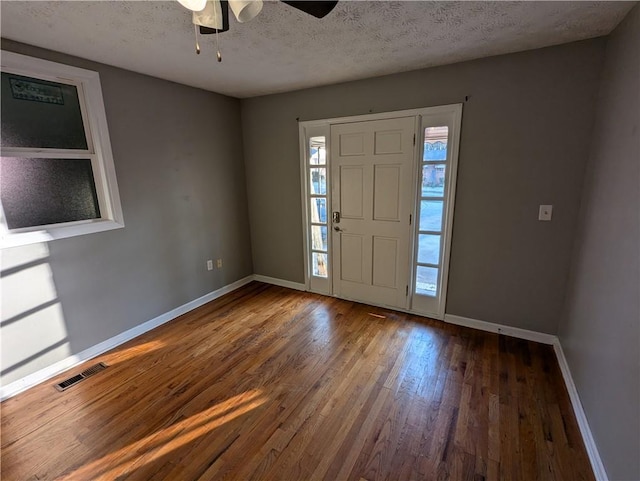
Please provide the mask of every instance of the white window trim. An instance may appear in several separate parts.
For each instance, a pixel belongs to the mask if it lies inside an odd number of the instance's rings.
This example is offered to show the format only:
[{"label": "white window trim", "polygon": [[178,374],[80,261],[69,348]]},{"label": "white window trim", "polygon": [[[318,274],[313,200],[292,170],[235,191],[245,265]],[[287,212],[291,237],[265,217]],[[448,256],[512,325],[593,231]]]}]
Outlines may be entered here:
[{"label": "white window trim", "polygon": [[100,80],[98,72],[88,70],[9,52],[2,51],[0,59],[1,71],[74,85],[78,86],[78,93],[88,145],[88,150],[70,149],[50,149],[2,148],[2,156],[18,156],[27,157],[46,156],[52,158],[87,158],[91,159],[101,218],[19,229],[9,230],[0,204],[0,248],[4,248],[105,231],[125,227],[117,183]]}]

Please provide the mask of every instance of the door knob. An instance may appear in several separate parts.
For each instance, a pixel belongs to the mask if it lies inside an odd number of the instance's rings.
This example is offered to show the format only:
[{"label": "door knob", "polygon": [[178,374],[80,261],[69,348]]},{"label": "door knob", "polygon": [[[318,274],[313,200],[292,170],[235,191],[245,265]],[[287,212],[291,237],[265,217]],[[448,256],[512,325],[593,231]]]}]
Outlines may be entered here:
[{"label": "door knob", "polygon": [[334,226],[334,231],[339,232],[343,231],[342,230],[340,227],[336,226]]}]

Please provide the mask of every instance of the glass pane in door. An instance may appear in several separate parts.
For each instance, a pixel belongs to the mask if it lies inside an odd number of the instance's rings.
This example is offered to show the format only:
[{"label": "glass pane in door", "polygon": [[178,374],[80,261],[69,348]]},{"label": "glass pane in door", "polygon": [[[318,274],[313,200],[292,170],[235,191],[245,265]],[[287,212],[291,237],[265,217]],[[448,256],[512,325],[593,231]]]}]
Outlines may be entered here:
[{"label": "glass pane in door", "polygon": [[328,251],[327,242],[327,226],[320,226],[312,225],[312,249],[315,250]]},{"label": "glass pane in door", "polygon": [[321,137],[311,137],[309,143],[310,150],[309,154],[309,163],[312,165],[326,165],[326,158],[325,137],[323,136]]},{"label": "glass pane in door", "polygon": [[446,168],[445,164],[424,164],[422,168],[422,176],[421,193],[422,197],[443,197],[444,195]]},{"label": "glass pane in door", "polygon": [[320,253],[312,252],[312,272],[314,276],[321,277],[328,277],[327,266],[327,253]]},{"label": "glass pane in door", "polygon": [[419,266],[417,268],[416,284],[415,293],[430,296],[435,296],[437,292],[438,268]]},{"label": "glass pane in door", "polygon": [[420,203],[420,218],[419,229],[422,231],[433,231],[438,232],[442,230],[443,208],[443,201],[430,201],[422,200]]},{"label": "glass pane in door", "polygon": [[326,195],[326,168],[310,168],[310,193],[313,195]]},{"label": "glass pane in door", "polygon": [[424,131],[424,140],[423,161],[446,161],[447,157],[448,131],[449,130],[447,126],[442,126],[438,127],[427,127]]},{"label": "glass pane in door", "polygon": [[326,209],[326,198],[311,198],[310,217],[312,223],[321,223],[325,224],[327,222]]},{"label": "glass pane in door", "polygon": [[420,234],[419,237],[418,260],[419,263],[432,264],[436,265],[439,263],[440,251],[440,235]]}]

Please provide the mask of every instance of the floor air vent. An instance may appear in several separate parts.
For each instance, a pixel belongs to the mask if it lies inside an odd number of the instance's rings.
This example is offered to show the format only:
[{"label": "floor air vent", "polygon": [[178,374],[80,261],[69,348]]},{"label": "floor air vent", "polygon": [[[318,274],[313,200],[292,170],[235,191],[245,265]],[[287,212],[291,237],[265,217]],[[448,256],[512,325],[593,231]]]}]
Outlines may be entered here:
[{"label": "floor air vent", "polygon": [[56,389],[61,392],[69,388],[83,380],[107,368],[108,366],[101,362],[83,371],[79,374],[73,376],[55,385]]}]

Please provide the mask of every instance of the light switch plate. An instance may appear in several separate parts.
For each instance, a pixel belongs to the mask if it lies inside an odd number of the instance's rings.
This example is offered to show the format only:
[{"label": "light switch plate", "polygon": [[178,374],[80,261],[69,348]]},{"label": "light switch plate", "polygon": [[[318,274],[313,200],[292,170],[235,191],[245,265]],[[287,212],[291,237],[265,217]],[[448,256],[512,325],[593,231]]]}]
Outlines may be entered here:
[{"label": "light switch plate", "polygon": [[551,221],[552,217],[552,212],[553,206],[551,205],[540,205],[539,210],[539,215],[538,220],[543,221]]}]

